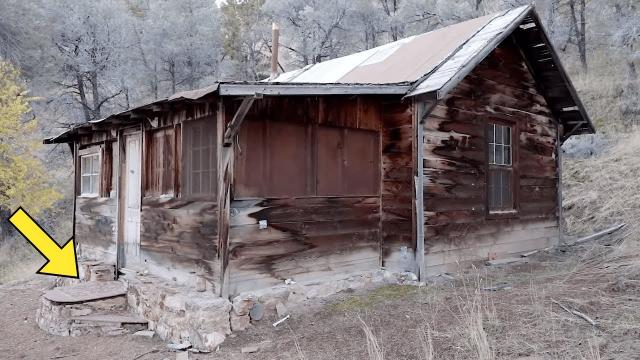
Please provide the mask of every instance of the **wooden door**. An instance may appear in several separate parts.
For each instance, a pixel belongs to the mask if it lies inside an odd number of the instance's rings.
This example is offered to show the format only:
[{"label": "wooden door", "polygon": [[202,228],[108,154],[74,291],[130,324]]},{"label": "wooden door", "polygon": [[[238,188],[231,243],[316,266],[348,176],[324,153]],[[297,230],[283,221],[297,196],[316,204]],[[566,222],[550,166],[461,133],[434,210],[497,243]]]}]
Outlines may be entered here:
[{"label": "wooden door", "polygon": [[123,214],[124,222],[123,240],[124,246],[123,257],[123,265],[129,267],[134,266],[139,262],[141,211],[141,134],[125,135],[125,153],[126,157],[125,161],[124,182]]}]

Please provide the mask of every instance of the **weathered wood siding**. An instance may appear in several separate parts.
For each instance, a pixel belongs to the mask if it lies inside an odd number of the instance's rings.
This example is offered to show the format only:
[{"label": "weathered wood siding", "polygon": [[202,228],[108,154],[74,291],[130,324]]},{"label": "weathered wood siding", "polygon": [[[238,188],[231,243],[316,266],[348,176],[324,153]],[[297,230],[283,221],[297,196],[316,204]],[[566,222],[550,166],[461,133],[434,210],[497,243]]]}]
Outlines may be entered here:
[{"label": "weathered wood siding", "polygon": [[117,200],[114,198],[92,198],[76,197],[76,212],[75,239],[80,248],[79,255],[86,259],[99,260],[114,264],[116,260],[116,239],[115,234],[117,214]]},{"label": "weathered wood siding", "polygon": [[[141,263],[149,269],[150,273],[184,284],[193,286],[200,279],[204,279],[212,291],[216,291],[219,285],[218,244],[218,206],[216,193],[196,197],[185,195],[182,190],[183,186],[177,181],[177,196],[158,196],[156,191],[143,194],[141,210],[141,222],[140,253]],[[204,119],[205,121],[216,122],[216,101],[190,105],[165,114],[158,119],[157,126],[176,127],[176,143],[188,145],[188,140],[181,137],[183,127],[190,121]],[[182,160],[182,147],[177,146],[176,155],[176,179],[182,179],[189,168]],[[217,143],[217,135],[213,129],[206,137],[214,137],[213,143]],[[149,130],[149,123],[145,126]],[[217,156],[218,150],[213,156]]]},{"label": "weathered wood siding", "polygon": [[[232,199],[230,212],[229,257],[229,281],[231,294],[280,284],[288,278],[303,282],[377,269],[380,264],[380,195],[368,196],[317,196]],[[266,119],[276,122],[290,122],[369,130],[381,132],[381,99],[357,97],[266,97],[255,101],[251,111],[247,116],[243,128],[247,128],[247,122]],[[252,175],[246,173],[250,168],[238,164],[241,150],[253,145],[241,128],[235,160],[235,174],[242,179]],[[238,104],[225,104],[227,121],[231,118]],[[259,220],[267,220],[267,229],[259,229]],[[291,178],[292,184],[298,180]],[[317,185],[305,183],[312,187]],[[302,186],[300,191],[306,191]]]},{"label": "weathered wood siding", "polygon": [[413,234],[414,224],[413,212],[414,194],[414,162],[413,151],[415,134],[412,122],[413,116],[413,107],[411,101],[403,101],[399,98],[388,98],[382,105],[382,205],[381,209],[382,257],[382,265],[387,269],[394,271],[415,271],[414,257],[415,241]]},{"label": "weathered wood siding", "polygon": [[[544,99],[540,94],[521,54],[512,42],[506,41],[486,59],[441,102],[433,110],[424,125],[425,180],[424,184],[425,232],[425,261],[428,272],[437,272],[456,266],[456,262],[519,253],[548,246],[557,241],[558,223],[556,196],[558,180],[556,152],[557,140],[557,126]],[[519,133],[516,143],[514,169],[517,178],[515,190],[517,214],[509,218],[488,218],[486,206],[486,149],[485,128],[488,120],[500,120],[515,121]]]}]

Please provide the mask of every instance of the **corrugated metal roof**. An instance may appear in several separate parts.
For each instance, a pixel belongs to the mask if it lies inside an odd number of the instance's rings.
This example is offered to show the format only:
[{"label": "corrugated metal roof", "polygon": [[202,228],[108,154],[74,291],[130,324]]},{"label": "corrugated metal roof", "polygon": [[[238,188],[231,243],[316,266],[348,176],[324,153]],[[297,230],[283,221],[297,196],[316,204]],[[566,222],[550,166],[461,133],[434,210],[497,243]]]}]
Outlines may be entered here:
[{"label": "corrugated metal roof", "polygon": [[[98,120],[80,125],[54,138],[48,139],[44,143],[65,142],[77,129],[106,121],[160,103],[185,100],[197,100],[211,94],[218,93],[222,96],[248,96],[257,93],[273,95],[346,94],[380,94],[384,93],[411,96],[433,92],[439,100],[521,24],[528,15],[537,16],[531,4],[510,10],[470,20],[419,35],[410,37],[354,54],[326,61],[297,70],[284,73],[273,79],[260,82],[222,82],[200,89],[178,93],[163,99]],[[594,131],[590,120],[565,72],[562,68],[561,74],[573,100],[579,106],[579,116],[588,124],[589,130]],[[553,50],[547,39],[547,46]]]},{"label": "corrugated metal roof", "polygon": [[[523,6],[506,12],[494,17],[493,19],[464,43],[453,56],[443,60],[439,67],[418,84],[415,89],[407,95],[410,96],[440,90],[455,77],[463,77],[467,75],[460,72],[469,64],[473,65],[468,67],[469,71],[484,58],[483,53],[487,54],[495,48],[504,38],[510,34],[514,27],[519,25],[521,19],[525,17],[531,9],[531,6]],[[493,42],[495,46],[490,46]]]},{"label": "corrugated metal roof", "polygon": [[[459,52],[461,48],[486,27],[499,28],[503,21],[497,21],[506,14],[502,12],[466,21],[419,35],[406,38],[368,50],[323,62],[297,70],[281,74],[269,82],[308,83],[325,83],[379,84],[412,83],[417,81],[440,66],[443,62]],[[514,13],[525,13],[531,6],[524,6],[510,11]]]}]

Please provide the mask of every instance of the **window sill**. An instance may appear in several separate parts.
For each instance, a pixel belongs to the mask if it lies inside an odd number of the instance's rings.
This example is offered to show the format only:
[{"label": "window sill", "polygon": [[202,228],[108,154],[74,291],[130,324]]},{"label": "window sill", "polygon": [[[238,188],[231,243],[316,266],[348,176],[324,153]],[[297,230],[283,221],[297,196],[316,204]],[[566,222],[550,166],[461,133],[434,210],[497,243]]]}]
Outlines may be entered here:
[{"label": "window sill", "polygon": [[77,197],[84,198],[97,198],[100,196],[97,194],[81,194]]},{"label": "window sill", "polygon": [[487,215],[488,220],[489,219],[501,219],[518,218],[519,214],[520,213],[516,210],[506,210],[502,211],[489,211]]}]

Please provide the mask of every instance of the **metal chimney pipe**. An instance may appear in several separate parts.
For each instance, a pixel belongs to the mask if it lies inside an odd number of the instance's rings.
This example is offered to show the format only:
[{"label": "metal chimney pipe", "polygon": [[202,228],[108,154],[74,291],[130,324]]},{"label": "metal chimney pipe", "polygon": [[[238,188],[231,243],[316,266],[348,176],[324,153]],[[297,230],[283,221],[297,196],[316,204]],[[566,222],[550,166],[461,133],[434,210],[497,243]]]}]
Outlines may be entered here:
[{"label": "metal chimney pipe", "polygon": [[271,68],[271,72],[270,79],[275,79],[278,75],[278,60],[279,38],[279,28],[278,24],[274,22],[272,25],[272,47]]}]

